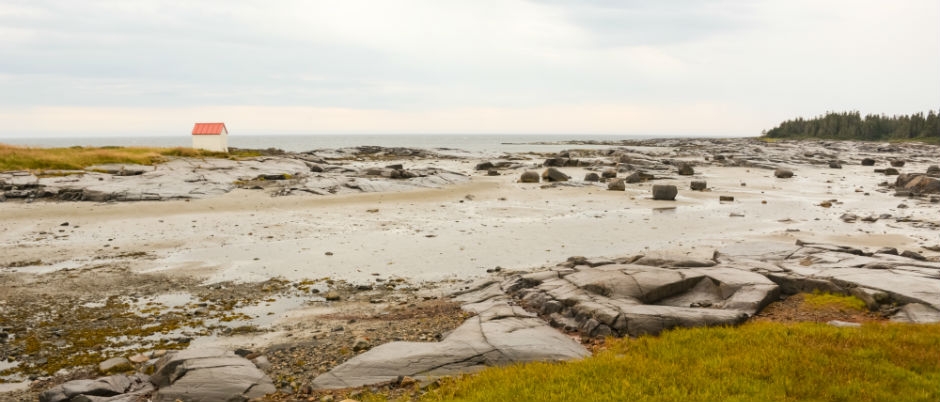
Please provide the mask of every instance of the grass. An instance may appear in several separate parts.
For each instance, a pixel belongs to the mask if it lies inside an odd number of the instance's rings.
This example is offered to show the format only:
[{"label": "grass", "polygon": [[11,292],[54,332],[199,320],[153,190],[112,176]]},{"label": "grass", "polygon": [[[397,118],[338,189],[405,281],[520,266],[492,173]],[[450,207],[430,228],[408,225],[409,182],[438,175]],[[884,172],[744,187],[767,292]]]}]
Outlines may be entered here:
[{"label": "grass", "polygon": [[91,147],[43,148],[23,147],[0,144],[0,171],[19,170],[41,171],[50,170],[79,170],[93,165],[118,163],[125,164],[154,165],[165,161],[170,157],[217,158],[234,158],[258,156],[258,152],[246,151],[239,151],[232,153],[220,153],[181,147],[171,148],[141,147]]},{"label": "grass", "polygon": [[824,292],[814,291],[813,293],[805,295],[803,302],[806,307],[818,310],[824,310],[831,309],[849,312],[855,311],[862,312],[868,310],[864,301],[854,296],[840,295]]},{"label": "grass", "polygon": [[443,380],[440,387],[421,397],[428,401],[486,401],[510,399],[520,401],[620,401],[792,401],[805,400],[830,401],[937,401],[940,396],[940,325],[867,324],[860,328],[838,328],[822,324],[804,323],[790,325],[768,322],[754,322],[735,328],[716,327],[672,330],[655,337],[608,340],[607,349],[587,359],[565,363],[534,363],[487,369],[475,375]]}]

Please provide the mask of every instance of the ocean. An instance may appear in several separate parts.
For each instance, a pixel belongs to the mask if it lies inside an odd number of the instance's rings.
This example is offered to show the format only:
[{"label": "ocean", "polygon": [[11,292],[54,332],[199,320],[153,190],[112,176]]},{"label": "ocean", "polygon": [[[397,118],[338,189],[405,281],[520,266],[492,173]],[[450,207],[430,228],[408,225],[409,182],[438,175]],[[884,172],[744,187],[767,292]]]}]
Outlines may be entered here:
[{"label": "ocean", "polygon": [[[389,147],[402,147],[432,149],[437,148],[457,149],[478,154],[497,154],[505,152],[522,152],[526,151],[555,152],[565,149],[600,147],[587,145],[533,145],[534,142],[553,142],[575,140],[613,141],[647,139],[653,136],[585,135],[486,135],[472,134],[462,135],[452,134],[390,135],[229,135],[229,147],[257,149],[276,148],[292,152],[301,152],[319,149],[331,149],[367,145]],[[112,137],[70,137],[0,138],[0,143],[39,147],[105,146],[143,146],[166,147],[191,147],[191,139],[189,135],[183,136],[134,136]]]}]

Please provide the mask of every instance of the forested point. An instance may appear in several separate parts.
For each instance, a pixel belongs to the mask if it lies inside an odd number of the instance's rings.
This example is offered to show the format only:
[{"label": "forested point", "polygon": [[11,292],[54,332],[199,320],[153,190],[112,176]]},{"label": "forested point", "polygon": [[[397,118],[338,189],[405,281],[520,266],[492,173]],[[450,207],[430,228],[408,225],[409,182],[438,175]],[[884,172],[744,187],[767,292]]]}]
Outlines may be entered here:
[{"label": "forested point", "polygon": [[877,141],[882,140],[916,140],[934,143],[940,143],[940,118],[937,111],[930,110],[925,116],[923,112],[910,115],[891,116],[866,114],[863,118],[858,111],[838,113],[830,112],[825,115],[810,119],[798,118],[794,120],[789,120],[770,130],[763,133],[765,138],[794,138],[799,139],[806,138]]}]

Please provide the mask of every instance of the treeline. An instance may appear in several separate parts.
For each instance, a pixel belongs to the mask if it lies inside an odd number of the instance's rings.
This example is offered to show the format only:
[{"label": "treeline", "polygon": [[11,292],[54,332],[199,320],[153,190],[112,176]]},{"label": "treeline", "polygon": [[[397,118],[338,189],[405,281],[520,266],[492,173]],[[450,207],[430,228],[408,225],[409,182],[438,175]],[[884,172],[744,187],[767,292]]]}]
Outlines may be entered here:
[{"label": "treeline", "polygon": [[763,133],[766,138],[807,138],[857,140],[920,140],[936,143],[940,142],[940,119],[937,112],[931,110],[926,115],[919,113],[897,116],[874,115],[870,114],[862,117],[858,111],[838,113],[830,112],[825,115],[806,120],[802,118],[785,121],[777,127]]}]

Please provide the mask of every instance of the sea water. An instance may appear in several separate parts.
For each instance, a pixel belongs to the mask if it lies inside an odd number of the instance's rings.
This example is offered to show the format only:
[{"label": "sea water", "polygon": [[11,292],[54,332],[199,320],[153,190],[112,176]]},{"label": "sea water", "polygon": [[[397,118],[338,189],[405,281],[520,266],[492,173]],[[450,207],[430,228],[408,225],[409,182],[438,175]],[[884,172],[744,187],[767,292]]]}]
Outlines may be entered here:
[{"label": "sea water", "polygon": [[[555,152],[565,149],[595,147],[590,145],[557,144],[564,141],[613,141],[647,139],[652,136],[592,135],[525,135],[439,134],[402,135],[396,134],[370,135],[235,135],[229,134],[229,147],[256,149],[276,148],[292,152],[298,152],[359,146],[401,147],[431,149],[441,148],[456,149],[474,153],[491,154],[495,153],[532,151],[541,152]],[[40,137],[0,138],[0,143],[16,145],[43,147],[100,146],[190,147],[192,143],[189,134],[179,136],[132,136],[110,137]]]}]

